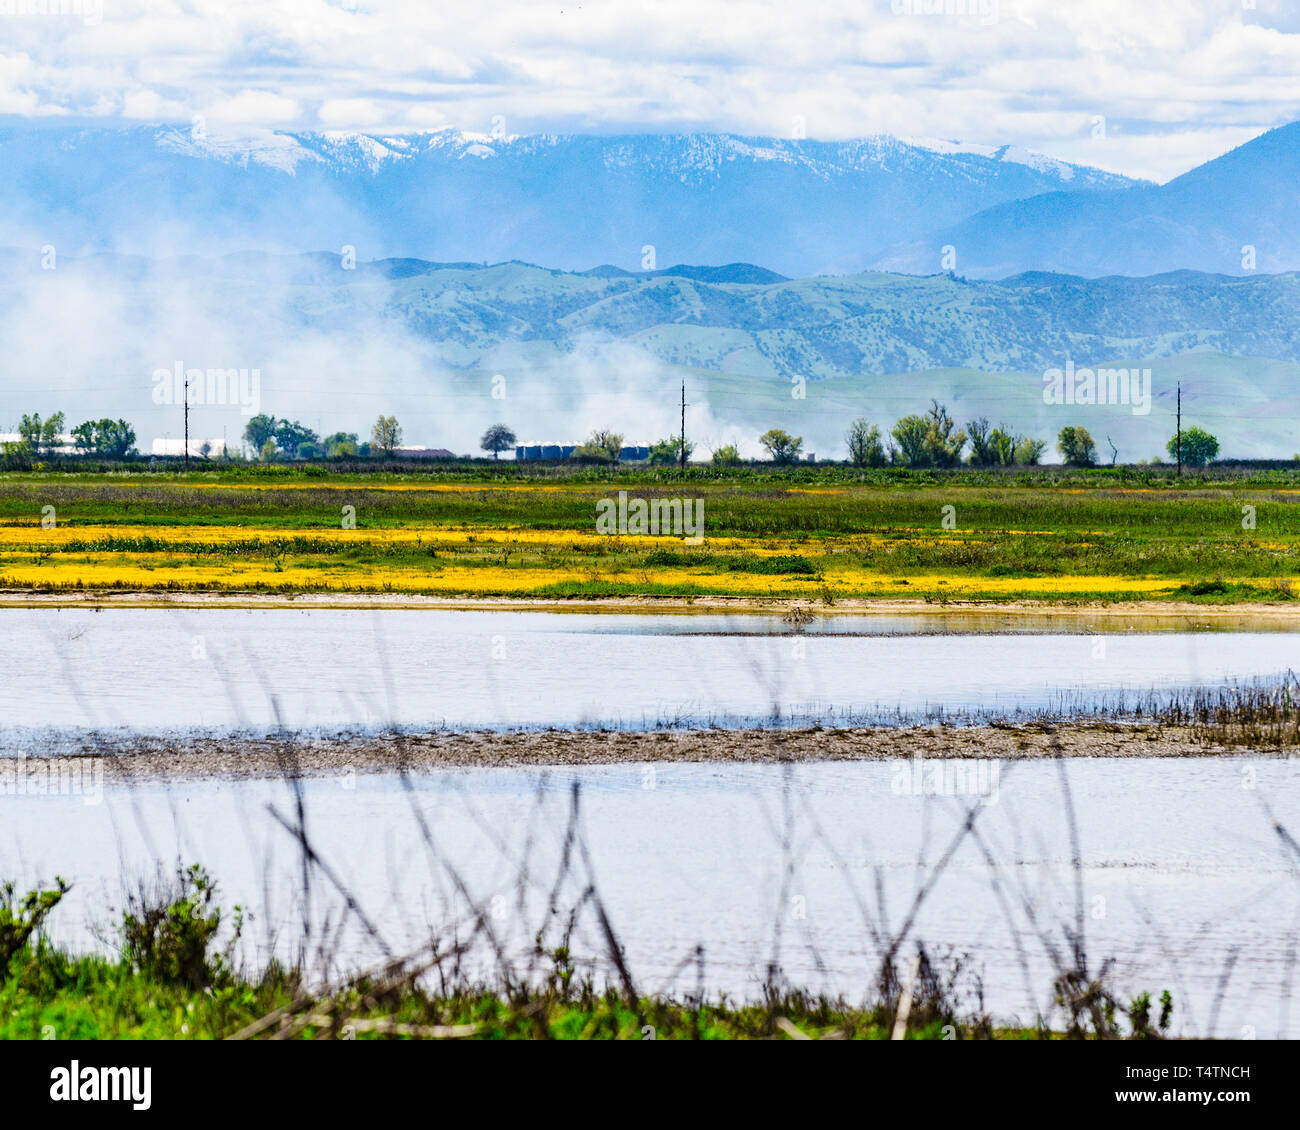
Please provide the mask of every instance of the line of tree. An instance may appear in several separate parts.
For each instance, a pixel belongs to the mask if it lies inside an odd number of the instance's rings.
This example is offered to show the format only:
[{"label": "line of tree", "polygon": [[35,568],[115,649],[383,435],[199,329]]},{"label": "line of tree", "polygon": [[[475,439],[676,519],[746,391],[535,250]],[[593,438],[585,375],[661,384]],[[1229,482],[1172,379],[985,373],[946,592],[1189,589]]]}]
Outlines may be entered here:
[{"label": "line of tree", "polygon": [[[135,452],[136,435],[132,426],[124,420],[103,419],[88,420],[71,429],[72,444],[79,453],[96,455],[106,458],[123,458]],[[18,426],[18,443],[7,445],[6,454],[13,456],[48,457],[64,445],[65,414],[59,411],[44,419],[38,414],[24,414]]]},{"label": "line of tree", "polygon": [[65,415],[61,411],[55,413],[43,421],[39,413],[30,415],[24,414],[18,427],[19,443],[26,446],[28,452],[35,456],[50,453],[61,445],[60,436],[65,425]]},{"label": "line of tree", "polygon": [[1046,442],[1018,433],[1006,424],[992,425],[987,417],[979,417],[959,428],[944,405],[935,400],[924,415],[910,414],[898,420],[886,438],[882,436],[878,427],[862,417],[851,422],[846,438],[851,462],[856,466],[877,467],[896,465],[915,467],[935,467],[1017,465],[1034,465],[1040,461]]},{"label": "line of tree", "polygon": [[369,442],[360,441],[357,433],[339,431],[321,438],[314,430],[299,422],[259,413],[250,419],[244,428],[243,439],[262,461],[268,461],[276,458],[297,459],[363,457],[381,453],[390,457],[401,443],[402,428],[394,416],[379,416],[372,428]]},{"label": "line of tree", "polygon": [[[898,420],[886,438],[877,426],[864,418],[852,420],[845,437],[852,465],[863,467],[906,466],[910,467],[1003,466],[1040,464],[1047,442],[1015,431],[1006,424],[992,425],[987,417],[978,417],[959,429],[945,406],[934,400],[925,415],[907,415]],[[1191,427],[1169,439],[1167,450],[1172,459],[1180,452],[1183,464],[1202,467],[1218,456],[1219,440],[1199,427]],[[1068,466],[1094,466],[1097,461],[1097,445],[1086,428],[1068,424],[1058,433],[1057,450]],[[797,460],[801,441],[775,429],[759,438],[777,463]],[[1118,454],[1112,443],[1112,463]]]},{"label": "line of tree", "polygon": [[[934,400],[926,413],[902,416],[885,437],[877,426],[861,416],[850,423],[845,438],[851,464],[860,467],[1030,466],[1039,464],[1047,442],[1017,432],[1005,424],[992,425],[987,417],[977,417],[960,429],[944,405]],[[360,441],[357,433],[339,431],[322,438],[301,422],[260,414],[249,419],[242,438],[261,460],[365,457],[379,453],[390,458],[401,444],[402,428],[395,417],[380,415],[372,427],[369,442]],[[69,432],[78,453],[122,459],[135,453],[136,433],[128,421],[105,418],[84,421]],[[47,418],[25,413],[18,427],[19,442],[6,444],[4,455],[34,457],[52,454],[64,445],[65,414],[58,411]],[[1218,438],[1196,425],[1169,438],[1167,454],[1190,467],[1204,466],[1219,456]],[[1067,425],[1058,434],[1056,448],[1066,465],[1086,467],[1097,463],[1097,444],[1085,426]],[[624,435],[608,429],[596,429],[572,454],[581,461],[618,464],[623,447]],[[774,427],[757,438],[776,464],[798,463],[803,451],[803,438]],[[517,444],[515,432],[499,422],[486,429],[479,446],[495,458]],[[683,438],[676,434],[650,445],[649,460],[652,465],[677,465],[682,459]],[[724,445],[711,453],[714,466],[736,465],[741,459],[735,445]],[[695,446],[687,439],[684,458],[691,458]],[[1119,453],[1112,442],[1112,464]]]}]

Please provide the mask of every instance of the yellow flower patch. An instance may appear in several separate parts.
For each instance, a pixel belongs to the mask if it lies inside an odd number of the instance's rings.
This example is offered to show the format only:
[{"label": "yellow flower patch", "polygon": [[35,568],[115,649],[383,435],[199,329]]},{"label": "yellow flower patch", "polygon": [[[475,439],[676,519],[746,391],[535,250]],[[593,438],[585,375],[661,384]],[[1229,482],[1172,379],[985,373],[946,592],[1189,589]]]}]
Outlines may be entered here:
[{"label": "yellow flower patch", "polygon": [[1057,597],[1081,594],[1144,595],[1174,588],[1178,580],[1105,576],[1010,578],[973,578],[955,574],[916,574],[901,576],[854,568],[828,570],[823,579],[712,570],[708,567],[660,568],[577,566],[469,564],[439,559],[423,564],[296,562],[293,558],[216,561],[184,559],[169,554],[113,553],[9,554],[0,564],[0,577],[6,585],[53,588],[212,589],[280,589],[425,592],[460,595],[527,594],[560,583],[616,584],[638,589],[691,589],[720,595],[849,596],[972,598]]}]

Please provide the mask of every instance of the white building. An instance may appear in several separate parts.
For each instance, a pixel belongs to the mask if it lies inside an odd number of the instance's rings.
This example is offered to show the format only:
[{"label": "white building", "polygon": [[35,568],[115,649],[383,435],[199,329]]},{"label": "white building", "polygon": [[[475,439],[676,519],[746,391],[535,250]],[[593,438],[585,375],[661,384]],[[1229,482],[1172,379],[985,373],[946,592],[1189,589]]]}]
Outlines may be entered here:
[{"label": "white building", "polygon": [[[75,437],[69,434],[59,434],[57,438],[57,445],[53,451],[58,454],[75,454],[77,450],[75,443]],[[0,444],[21,442],[23,437],[17,433],[0,433]]]},{"label": "white building", "polygon": [[[191,437],[189,441],[189,454],[191,458],[218,458],[225,454],[226,442],[223,438],[209,439]],[[152,443],[150,454],[154,456],[173,457],[185,456],[185,439],[155,438]],[[206,445],[207,451],[203,450]]]}]

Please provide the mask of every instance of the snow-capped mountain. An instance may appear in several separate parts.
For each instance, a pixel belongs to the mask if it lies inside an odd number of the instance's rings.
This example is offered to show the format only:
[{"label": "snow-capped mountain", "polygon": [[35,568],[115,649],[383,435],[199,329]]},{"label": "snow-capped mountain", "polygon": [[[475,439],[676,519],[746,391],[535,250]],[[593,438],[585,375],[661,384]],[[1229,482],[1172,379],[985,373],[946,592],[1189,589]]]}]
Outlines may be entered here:
[{"label": "snow-capped mountain", "polygon": [[[0,162],[8,173],[8,214],[0,219],[0,241],[11,245],[50,244],[72,252],[211,253],[251,248],[291,251],[355,248],[359,260],[403,255],[443,261],[527,260],[555,268],[584,269],[607,263],[636,270],[680,262],[753,262],[790,277],[863,270],[902,239],[920,241],[985,209],[1054,191],[1106,192],[1131,188],[1136,181],[1022,150],[876,136],[841,142],[718,135],[514,136],[446,131],[409,135],[261,131],[231,136],[197,121],[193,125],[118,129],[20,128],[0,130]],[[929,270],[939,271],[938,244]]]}]

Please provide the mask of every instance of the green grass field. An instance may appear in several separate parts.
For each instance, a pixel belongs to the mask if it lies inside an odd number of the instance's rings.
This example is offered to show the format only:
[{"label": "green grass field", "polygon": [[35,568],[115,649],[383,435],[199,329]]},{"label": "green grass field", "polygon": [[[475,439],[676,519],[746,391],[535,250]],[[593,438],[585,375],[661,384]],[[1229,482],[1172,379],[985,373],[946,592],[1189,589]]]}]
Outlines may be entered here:
[{"label": "green grass field", "polygon": [[[465,597],[726,597],[818,600],[1049,601],[1175,600],[1209,603],[1290,602],[1300,536],[1300,469],[1243,472],[1215,469],[1175,477],[1172,468],[928,472],[862,471],[833,465],[687,470],[564,468],[474,463],[387,474],[326,467],[232,467],[191,472],[21,473],[0,474],[0,585],[12,591],[84,590],[403,592]],[[600,536],[596,524],[598,504],[622,491],[632,498],[701,500],[704,518],[702,544],[687,544],[682,537]]]}]

